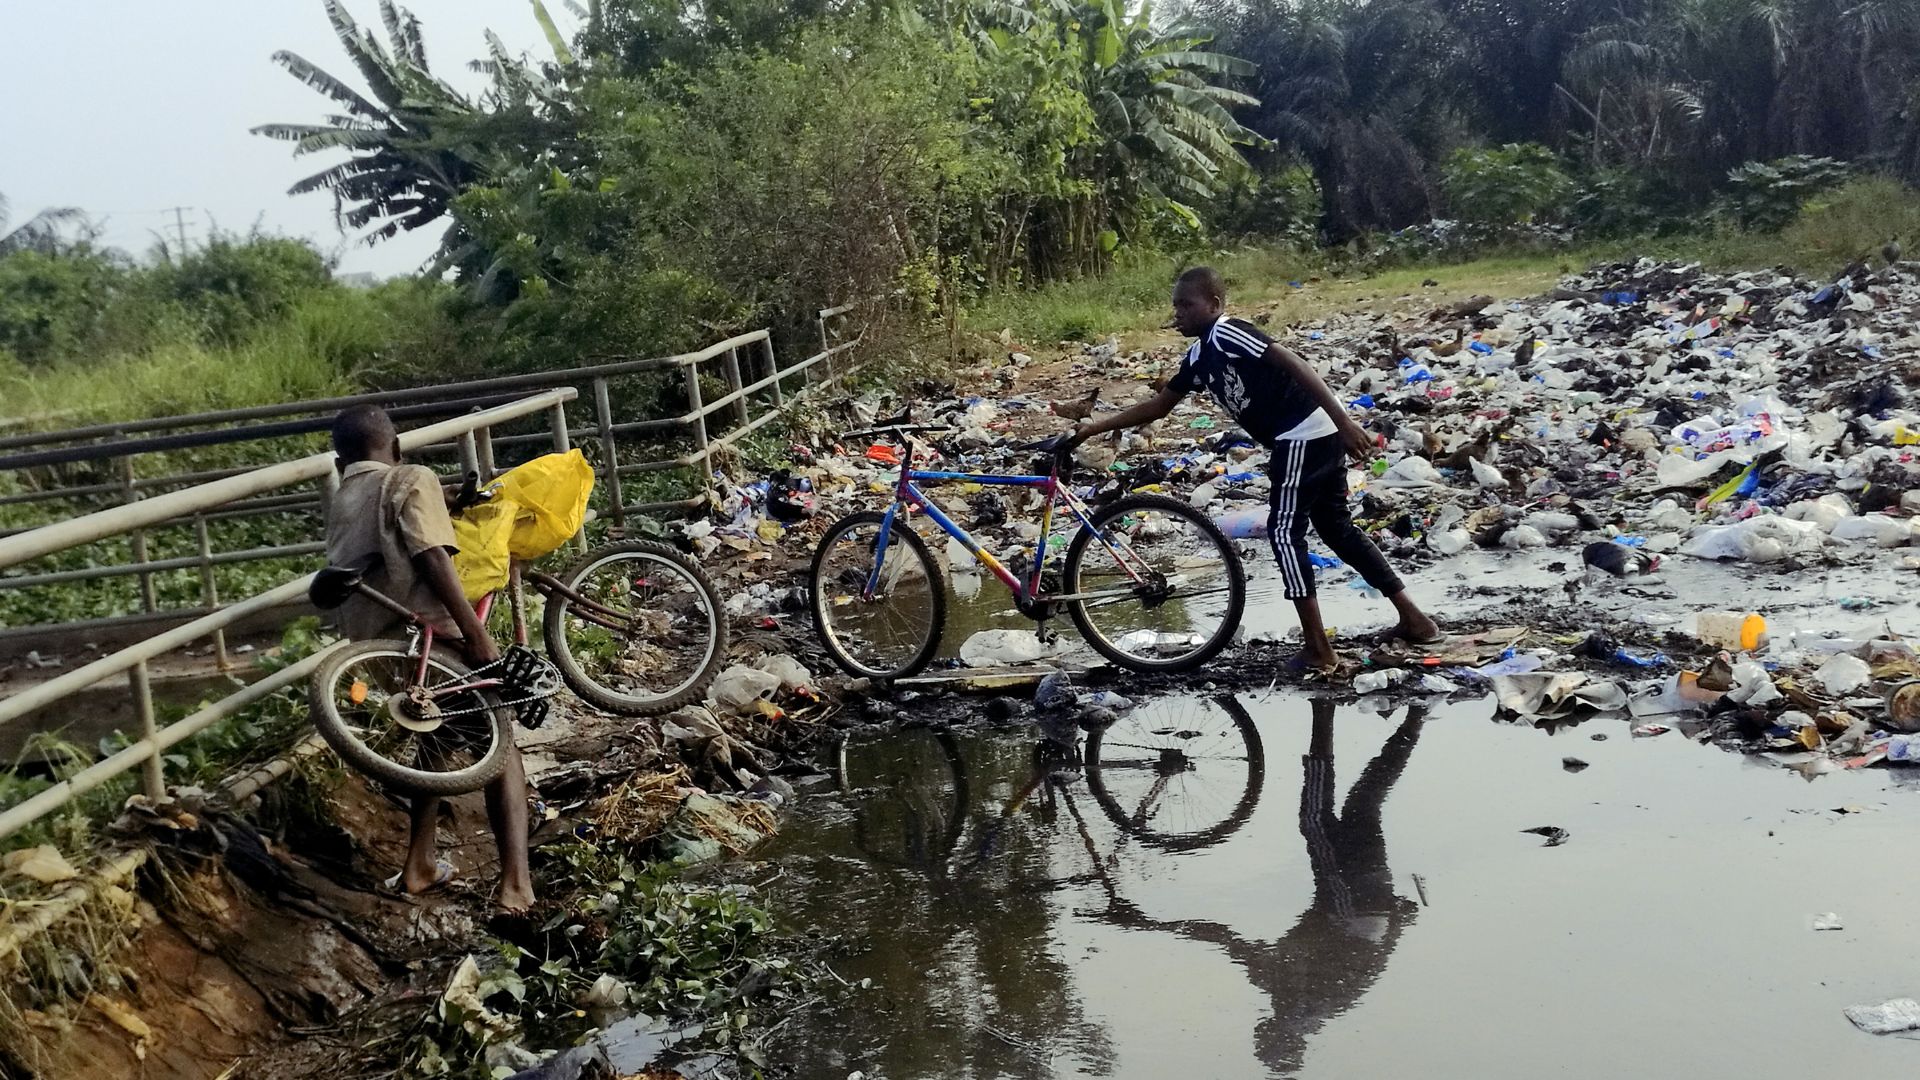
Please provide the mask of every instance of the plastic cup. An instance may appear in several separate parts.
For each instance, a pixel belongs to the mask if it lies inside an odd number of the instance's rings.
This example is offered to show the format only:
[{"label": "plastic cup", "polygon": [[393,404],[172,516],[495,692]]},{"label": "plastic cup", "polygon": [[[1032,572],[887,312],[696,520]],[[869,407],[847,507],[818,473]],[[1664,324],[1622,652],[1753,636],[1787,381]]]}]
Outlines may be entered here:
[{"label": "plastic cup", "polygon": [[1750,652],[1758,649],[1766,635],[1767,623],[1759,614],[1749,612],[1711,611],[1700,613],[1697,618],[1697,637],[1703,642],[1723,649]]}]

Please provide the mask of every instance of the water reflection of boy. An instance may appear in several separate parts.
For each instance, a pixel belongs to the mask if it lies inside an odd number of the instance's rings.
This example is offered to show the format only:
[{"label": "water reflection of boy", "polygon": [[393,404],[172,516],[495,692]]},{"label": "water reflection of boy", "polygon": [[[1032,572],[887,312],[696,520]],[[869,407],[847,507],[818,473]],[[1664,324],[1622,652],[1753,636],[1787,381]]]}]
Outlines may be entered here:
[{"label": "water reflection of boy", "polygon": [[1312,904],[1286,934],[1272,943],[1247,939],[1227,925],[1203,920],[1153,921],[1128,902],[1116,900],[1112,919],[1130,927],[1167,930],[1218,946],[1245,970],[1250,983],[1271,999],[1272,1015],[1255,1025],[1255,1056],[1275,1072],[1290,1075],[1302,1066],[1306,1042],[1325,1022],[1353,1008],[1383,972],[1402,932],[1418,911],[1413,901],[1396,896],[1386,854],[1382,820],[1384,802],[1406,767],[1423,728],[1426,710],[1417,704],[1363,770],[1336,816],[1332,701],[1314,699],[1308,753],[1302,757],[1304,771],[1299,820],[1316,886]]}]

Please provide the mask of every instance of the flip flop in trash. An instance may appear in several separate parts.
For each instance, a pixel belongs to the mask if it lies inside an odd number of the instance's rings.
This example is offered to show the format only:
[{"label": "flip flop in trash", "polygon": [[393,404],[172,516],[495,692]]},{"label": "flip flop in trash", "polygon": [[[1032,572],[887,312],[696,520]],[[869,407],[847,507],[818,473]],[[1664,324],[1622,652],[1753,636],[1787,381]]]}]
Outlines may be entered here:
[{"label": "flip flop in trash", "polygon": [[435,866],[435,878],[429,885],[417,892],[410,892],[403,887],[404,869],[381,882],[383,889],[394,894],[406,896],[424,896],[443,889],[452,881],[455,871],[451,863],[444,860],[437,860]]}]

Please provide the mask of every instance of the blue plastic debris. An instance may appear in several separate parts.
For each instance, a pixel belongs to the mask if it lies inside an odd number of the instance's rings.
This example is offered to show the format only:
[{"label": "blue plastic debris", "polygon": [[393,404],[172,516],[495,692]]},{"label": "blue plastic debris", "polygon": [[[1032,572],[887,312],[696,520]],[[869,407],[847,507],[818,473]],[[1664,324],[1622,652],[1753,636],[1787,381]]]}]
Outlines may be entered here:
[{"label": "blue plastic debris", "polygon": [[[1707,393],[1704,391],[1695,391],[1690,394],[1691,400],[1703,400],[1707,397]],[[1689,433],[1691,433],[1691,429],[1689,429]]]},{"label": "blue plastic debris", "polygon": [[1348,403],[1349,407],[1357,407],[1371,409],[1376,407],[1375,401],[1370,394],[1363,394]]},{"label": "blue plastic debris", "polygon": [[1613,661],[1638,668],[1653,668],[1667,665],[1669,661],[1665,654],[1656,652],[1650,656],[1644,657],[1636,656],[1623,647],[1613,653]]},{"label": "blue plastic debris", "polygon": [[1337,569],[1344,565],[1339,559],[1320,555],[1309,551],[1308,556],[1311,566],[1316,569]]},{"label": "blue plastic debris", "polygon": [[1468,348],[1471,352],[1481,355],[1491,355],[1495,350],[1490,346],[1478,341],[1469,342]]},{"label": "blue plastic debris", "polygon": [[1824,304],[1836,299],[1839,292],[1838,287],[1834,285],[1827,285],[1819,290],[1810,298],[1810,302],[1816,304]]},{"label": "blue plastic debris", "polygon": [[1612,538],[1612,542],[1624,547],[1635,548],[1645,547],[1649,538],[1642,536],[1624,535]]},{"label": "blue plastic debris", "polygon": [[1309,340],[1317,341],[1324,340],[1325,336],[1324,332],[1318,331],[1313,331],[1308,334]]},{"label": "blue plastic debris", "polygon": [[1618,291],[1609,291],[1602,294],[1601,301],[1606,304],[1613,305],[1629,305],[1637,302],[1639,298],[1636,292],[1624,290]]},{"label": "blue plastic debris", "polygon": [[1404,381],[1408,384],[1413,384],[1433,381],[1434,377],[1432,373],[1423,367],[1415,370],[1408,375]]},{"label": "blue plastic debris", "polygon": [[1416,361],[1409,357],[1402,357],[1398,362],[1398,366],[1403,369],[1409,368],[1414,366]]}]

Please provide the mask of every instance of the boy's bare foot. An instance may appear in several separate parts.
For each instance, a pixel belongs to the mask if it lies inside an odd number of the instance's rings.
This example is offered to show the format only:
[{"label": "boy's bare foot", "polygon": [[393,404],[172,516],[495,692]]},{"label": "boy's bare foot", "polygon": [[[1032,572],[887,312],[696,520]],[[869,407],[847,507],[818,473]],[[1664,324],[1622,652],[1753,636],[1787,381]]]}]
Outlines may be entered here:
[{"label": "boy's bare foot", "polygon": [[410,862],[403,872],[387,880],[385,884],[388,888],[401,890],[410,895],[421,895],[446,886],[454,877],[454,868],[450,863],[443,861],[434,861],[422,867]]},{"label": "boy's bare foot", "polygon": [[1439,640],[1445,636],[1437,625],[1430,617],[1423,614],[1416,619],[1402,619],[1393,629],[1390,636],[1415,644],[1430,644]]},{"label": "boy's bare foot", "polygon": [[1298,656],[1297,662],[1302,669],[1328,673],[1336,672],[1340,663],[1338,656],[1331,648],[1304,648]]},{"label": "boy's bare foot", "polygon": [[523,914],[533,906],[535,898],[530,887],[512,887],[503,885],[497,897],[497,905],[502,912],[509,914]]}]

